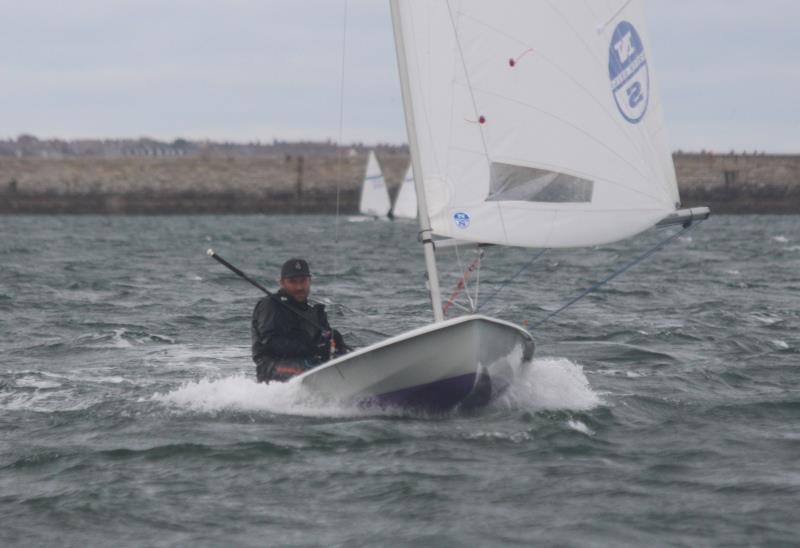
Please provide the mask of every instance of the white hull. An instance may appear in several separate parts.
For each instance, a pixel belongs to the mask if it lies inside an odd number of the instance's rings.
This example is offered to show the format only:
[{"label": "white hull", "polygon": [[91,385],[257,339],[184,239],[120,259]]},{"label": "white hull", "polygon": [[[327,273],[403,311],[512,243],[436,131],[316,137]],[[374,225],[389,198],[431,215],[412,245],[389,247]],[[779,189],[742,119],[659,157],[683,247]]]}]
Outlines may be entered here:
[{"label": "white hull", "polygon": [[358,216],[351,216],[347,217],[347,222],[354,223],[370,222],[379,221],[390,221],[389,217],[386,216],[380,217],[372,215],[362,215]]},{"label": "white hull", "polygon": [[342,356],[298,377],[298,381],[316,396],[326,399],[364,405],[386,406],[437,412],[449,410],[457,406],[472,407],[485,404],[508,387],[521,367],[532,358],[534,346],[532,335],[514,324],[483,316],[475,315],[453,319],[410,331]]}]

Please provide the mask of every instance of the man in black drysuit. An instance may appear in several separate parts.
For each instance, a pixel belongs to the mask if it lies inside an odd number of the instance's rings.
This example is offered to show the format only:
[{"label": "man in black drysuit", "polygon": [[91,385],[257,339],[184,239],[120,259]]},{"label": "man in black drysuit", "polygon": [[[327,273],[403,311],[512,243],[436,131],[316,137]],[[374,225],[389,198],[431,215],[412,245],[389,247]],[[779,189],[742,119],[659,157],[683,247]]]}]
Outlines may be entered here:
[{"label": "man in black drysuit", "polygon": [[300,259],[291,259],[282,265],[279,291],[273,296],[267,296],[258,301],[253,312],[251,329],[252,341],[252,357],[256,364],[257,382],[285,381],[346,352],[347,348],[339,332],[330,327],[323,304],[309,305],[307,301],[310,293],[311,275],[307,261]]}]

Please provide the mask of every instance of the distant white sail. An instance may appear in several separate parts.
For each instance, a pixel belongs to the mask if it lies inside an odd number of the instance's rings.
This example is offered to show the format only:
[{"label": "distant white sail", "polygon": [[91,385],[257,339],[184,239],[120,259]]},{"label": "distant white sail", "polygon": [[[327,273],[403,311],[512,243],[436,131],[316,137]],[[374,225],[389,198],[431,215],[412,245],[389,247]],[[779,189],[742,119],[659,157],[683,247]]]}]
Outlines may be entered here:
[{"label": "distant white sail", "polygon": [[413,167],[410,165],[398,192],[392,212],[395,218],[412,219],[417,219],[417,204],[416,191],[414,186]]},{"label": "distant white sail", "polygon": [[359,210],[361,214],[379,217],[383,217],[387,216],[391,208],[391,203],[387,187],[379,165],[373,151],[370,151],[365,178],[363,182]]},{"label": "distant white sail", "polygon": [[410,96],[406,106],[411,108],[419,152],[418,190],[424,191],[431,225],[436,234],[466,240],[507,245],[554,248],[597,245],[629,237],[652,226],[678,207],[679,197],[671,154],[665,141],[661,103],[657,88],[641,0],[607,0],[599,3],[577,0],[405,0],[397,3]]}]

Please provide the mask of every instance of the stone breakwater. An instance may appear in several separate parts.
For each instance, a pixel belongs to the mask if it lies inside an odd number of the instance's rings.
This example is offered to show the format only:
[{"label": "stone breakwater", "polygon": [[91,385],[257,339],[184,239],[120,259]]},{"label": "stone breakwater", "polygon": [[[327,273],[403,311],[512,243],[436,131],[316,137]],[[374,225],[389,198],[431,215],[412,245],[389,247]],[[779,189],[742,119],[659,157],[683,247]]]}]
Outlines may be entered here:
[{"label": "stone breakwater", "polygon": [[708,205],[715,213],[759,213],[800,214],[800,155],[778,155],[756,154],[751,155],[675,154],[674,161],[683,206]]},{"label": "stone breakwater", "polygon": [[[337,192],[340,212],[347,214],[356,212],[367,156],[362,154],[341,156],[317,155],[261,157],[180,157],[60,158],[0,157],[0,213],[184,214],[195,213],[332,213],[336,211]],[[674,157],[683,206],[708,205],[716,213],[800,213],[800,155],[722,155],[677,153]],[[407,154],[378,154],[391,194],[396,192],[409,161]]]}]

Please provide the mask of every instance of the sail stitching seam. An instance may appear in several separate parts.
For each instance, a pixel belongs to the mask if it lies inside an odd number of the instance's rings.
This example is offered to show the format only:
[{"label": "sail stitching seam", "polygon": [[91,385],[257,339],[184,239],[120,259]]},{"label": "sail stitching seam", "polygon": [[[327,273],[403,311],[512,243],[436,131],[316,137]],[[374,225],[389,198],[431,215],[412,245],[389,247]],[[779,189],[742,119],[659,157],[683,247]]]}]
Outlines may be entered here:
[{"label": "sail stitching seam", "polygon": [[[453,28],[454,38],[457,45],[463,69],[467,87],[474,111],[476,117],[480,118],[481,114],[478,109],[473,87],[470,80],[467,64],[458,32],[458,29],[449,0],[447,0],[447,4],[448,14]],[[491,176],[491,161],[484,133],[481,124],[478,128],[490,177],[490,186],[492,185]],[[505,241],[509,241],[508,231],[507,230],[501,205],[498,202],[497,206],[498,216],[504,236]],[[463,16],[469,17],[459,10],[458,14],[459,18]],[[458,86],[458,81],[453,83]]]},{"label": "sail stitching seam", "polygon": [[[634,149],[640,152],[646,149],[652,152],[656,152],[649,139],[639,139],[648,142],[646,147],[632,139],[618,118],[613,112],[603,106],[602,102],[585,87],[577,78],[537,50],[537,55],[555,69],[566,77],[581,90],[588,95],[625,139]],[[516,42],[525,47],[531,48],[529,43],[492,25],[465,14],[464,16],[471,19],[474,23],[489,29],[500,35]],[[624,162],[628,164],[643,177],[647,177],[626,159],[622,158]],[[672,203],[671,193],[660,185],[666,196]],[[660,179],[655,171],[650,169],[651,176],[656,180]],[[566,19],[557,9],[549,5],[562,19]],[[591,49],[585,42],[581,40],[587,50],[592,53]],[[495,93],[498,96],[514,101],[519,101]],[[573,32],[580,37],[576,30],[568,25]],[[563,120],[571,126],[576,127],[575,125]],[[494,93],[479,89],[485,93]],[[598,57],[591,55],[596,59]]]},{"label": "sail stitching seam", "polygon": [[[623,129],[625,127],[619,119],[610,112],[603,109],[609,116],[617,129],[620,130],[625,139],[629,141],[638,151],[647,150],[659,157],[657,153],[643,126],[639,125],[637,131],[641,136],[644,135],[644,138],[640,138],[640,145],[638,145],[630,139],[628,132]],[[545,0],[552,10],[559,15],[559,16],[570,29],[582,44],[591,57],[595,58],[597,63],[602,67],[605,67],[606,63],[603,59],[597,57],[593,48],[584,40],[582,36],[570,23],[567,17],[556,7],[553,4],[550,0]],[[614,18],[618,16],[630,2],[630,0],[614,15]],[[654,178],[658,180],[657,173],[648,165]],[[672,201],[670,196],[670,202]]]}]

